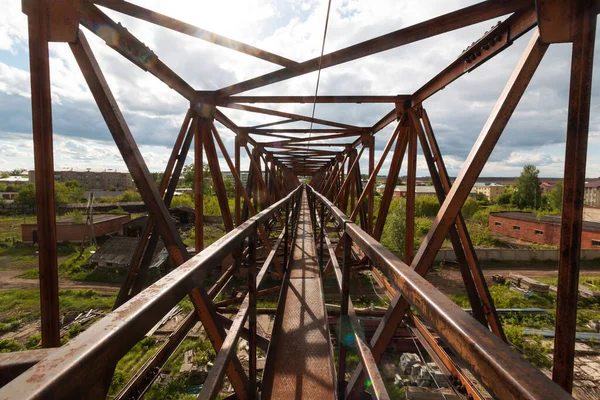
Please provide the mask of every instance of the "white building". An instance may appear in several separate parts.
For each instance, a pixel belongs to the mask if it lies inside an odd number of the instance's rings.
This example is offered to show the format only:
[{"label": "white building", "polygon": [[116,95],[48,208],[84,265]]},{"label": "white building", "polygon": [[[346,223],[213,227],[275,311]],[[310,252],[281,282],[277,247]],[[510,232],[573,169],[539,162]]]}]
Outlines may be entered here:
[{"label": "white building", "polygon": [[584,199],[584,205],[591,207],[600,207],[600,180],[596,180],[598,181],[586,182],[585,186]]}]

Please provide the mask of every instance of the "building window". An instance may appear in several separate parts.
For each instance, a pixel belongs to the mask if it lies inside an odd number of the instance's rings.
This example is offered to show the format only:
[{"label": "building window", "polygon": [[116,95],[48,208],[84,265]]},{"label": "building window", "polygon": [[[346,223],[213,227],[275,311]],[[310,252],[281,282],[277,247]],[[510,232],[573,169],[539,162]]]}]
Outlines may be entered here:
[{"label": "building window", "polygon": [[541,230],[535,230],[535,234],[538,235],[542,235],[545,233]]},{"label": "building window", "polygon": [[495,226],[500,226],[503,224],[500,222],[496,221],[495,224]]},{"label": "building window", "polygon": [[520,226],[515,226],[517,225],[513,226],[513,230],[520,231]]},{"label": "building window", "polygon": [[600,240],[592,240],[592,246],[600,247]]}]

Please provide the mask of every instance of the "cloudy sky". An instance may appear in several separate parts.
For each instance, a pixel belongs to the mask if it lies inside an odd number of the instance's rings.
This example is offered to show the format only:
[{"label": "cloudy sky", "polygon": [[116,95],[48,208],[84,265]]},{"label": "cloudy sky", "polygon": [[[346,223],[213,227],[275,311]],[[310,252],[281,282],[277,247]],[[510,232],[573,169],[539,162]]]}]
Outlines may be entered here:
[{"label": "cloudy sky", "polygon": [[[154,0],[135,3],[195,25],[297,61],[302,61],[319,56],[327,5],[327,0],[310,1],[279,0],[161,1]],[[535,164],[545,178],[563,176],[564,154],[571,46],[562,44],[549,49],[481,176],[517,176],[524,164]],[[390,95],[412,93],[457,57],[463,49],[498,21],[493,20],[338,66],[323,70],[319,92],[323,95],[346,95],[363,94]],[[187,101],[150,74],[141,70],[104,44],[102,40],[83,28],[117,100],[151,171],[163,170],[188,105]],[[50,47],[53,113],[55,168],[114,168],[125,171],[125,167],[69,49],[65,43],[52,43]],[[451,175],[456,175],[530,38],[527,34],[496,58],[450,85],[424,103],[431,120]],[[33,168],[27,22],[19,0],[0,0],[0,169]],[[160,59],[198,90],[213,90],[281,68],[276,65],[153,25],[103,8],[113,20],[120,22],[158,55]],[[325,49],[328,53],[474,3],[467,0],[398,1],[394,0],[333,0]],[[392,109],[389,105],[337,105],[317,104],[315,117],[369,127]],[[587,176],[600,177],[600,125],[598,80],[594,77]],[[250,95],[314,95],[317,72],[244,93]],[[274,121],[278,118],[227,109],[222,110],[241,127]],[[297,105],[271,105],[276,109],[310,116],[312,104]],[[393,124],[376,135],[376,147],[382,150],[393,128]],[[233,155],[233,133],[217,124],[222,137]],[[419,156],[418,175],[428,175],[423,158]],[[308,127],[308,123],[294,123],[288,127]],[[242,167],[247,166],[247,158],[242,158]],[[387,172],[389,160],[381,172]]]}]

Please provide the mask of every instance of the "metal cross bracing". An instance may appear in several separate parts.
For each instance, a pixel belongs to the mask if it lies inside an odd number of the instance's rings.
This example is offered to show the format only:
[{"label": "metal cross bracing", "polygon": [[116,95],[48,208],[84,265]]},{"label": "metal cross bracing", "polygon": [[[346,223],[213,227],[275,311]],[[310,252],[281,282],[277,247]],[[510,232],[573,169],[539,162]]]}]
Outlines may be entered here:
[{"label": "metal cross bracing", "polygon": [[[291,60],[124,1],[110,0],[24,0],[23,11],[28,16],[32,112],[38,222],[42,341],[44,349],[0,356],[1,399],[32,398],[105,398],[117,361],[187,294],[195,307],[121,392],[117,398],[142,398],[162,367],[198,320],[218,353],[200,397],[216,398],[226,374],[238,398],[256,398],[265,389],[256,365],[256,347],[274,355],[268,339],[256,333],[257,296],[287,289],[298,223],[303,220],[303,235],[312,232],[321,275],[335,275],[341,295],[336,364],[330,364],[337,398],[355,397],[365,389],[375,398],[388,398],[377,365],[398,327],[403,322],[446,373],[457,377],[471,398],[482,398],[453,358],[459,358],[496,398],[567,399],[572,389],[581,228],[597,5],[596,0],[494,0],[484,1],[301,63]],[[572,43],[572,51],[554,355],[553,382],[509,347],[460,210],[551,43]],[[113,311],[63,347],[59,347],[59,315],[53,169],[52,122],[48,42],[68,43],[94,98],[150,214]],[[437,75],[412,93],[387,95],[247,96],[244,92],[503,16],[508,16],[478,39]],[[88,43],[82,26],[139,68],[155,76],[190,102],[160,185],[156,185]],[[483,65],[531,30],[531,39],[455,181],[450,180],[424,101],[466,73]],[[281,66],[276,71],[213,91],[192,87],[129,31],[106,15],[97,5]],[[379,244],[403,158],[407,164],[406,243],[413,243],[414,229],[416,160],[419,144],[442,208],[416,254],[410,245],[401,251],[404,262]],[[349,280],[354,268],[378,267],[393,300],[372,338],[366,340],[349,296]],[[389,103],[392,109],[372,126],[360,126],[266,108],[261,104],[312,103]],[[196,229],[195,256],[186,249],[167,211],[193,140],[194,144]],[[473,312],[470,317],[423,279],[446,236],[450,237]],[[227,234],[215,243],[203,248],[203,163],[207,160]],[[148,267],[160,237],[178,268],[147,288]],[[212,301],[241,267],[248,271],[247,291],[240,297],[216,303]],[[225,114],[228,108],[277,118],[254,126],[239,126]],[[220,152],[235,181],[234,210],[230,211],[218,160]],[[374,207],[374,183],[389,155],[390,161],[378,215]],[[379,159],[375,161],[375,135],[392,123],[397,123]],[[235,134],[234,158],[230,157],[217,129],[218,123]],[[221,265],[223,273],[209,290],[202,285],[207,269]],[[356,350],[361,362],[355,372],[346,370],[346,352]],[[240,336],[248,342],[248,366],[241,363],[236,351]],[[284,279],[281,286],[259,289],[267,273]],[[241,154],[250,157],[246,186],[241,181]],[[267,357],[267,379],[278,376],[276,359]],[[226,318],[222,305],[240,303],[234,319]],[[289,128],[298,120],[321,125],[316,129]],[[367,183],[361,179],[361,158],[367,157]],[[280,296],[278,315],[285,307],[285,296]],[[336,243],[328,236],[334,231],[342,238]],[[310,187],[299,184],[302,176],[310,180]],[[308,207],[302,205],[302,193],[306,193]]]}]

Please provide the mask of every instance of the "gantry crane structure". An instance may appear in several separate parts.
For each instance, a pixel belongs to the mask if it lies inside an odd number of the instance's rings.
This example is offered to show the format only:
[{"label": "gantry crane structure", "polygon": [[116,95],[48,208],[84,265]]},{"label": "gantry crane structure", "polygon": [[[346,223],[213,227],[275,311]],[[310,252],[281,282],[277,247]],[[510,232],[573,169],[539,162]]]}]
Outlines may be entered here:
[{"label": "gantry crane structure", "polygon": [[[335,397],[354,397],[366,387],[373,397],[388,398],[377,365],[400,323],[407,323],[431,356],[461,381],[469,398],[482,398],[453,358],[459,358],[495,398],[569,399],[573,384],[574,351],[583,205],[597,8],[594,0],[492,0],[484,1],[306,61],[296,62],[122,0],[24,0],[22,9],[28,18],[41,299],[42,349],[5,355],[0,360],[5,385],[0,391],[0,399],[67,398],[105,398],[117,361],[187,294],[195,306],[145,366],[132,379],[118,398],[137,398],[143,395],[164,363],[196,322],[200,321],[218,354],[200,397],[216,398],[226,374],[238,398],[268,397],[256,371],[256,348],[271,352],[269,340],[256,333],[257,295],[279,291],[280,287],[258,290],[268,273],[286,279],[300,220],[308,212],[322,275],[334,274],[340,286],[341,301]],[[552,380],[525,360],[508,345],[464,220],[460,211],[550,44],[567,42],[572,45],[556,319]],[[67,42],[150,214],[113,311],[64,346],[60,346],[52,119],[48,42]],[[449,65],[412,93],[384,95],[247,96],[245,92],[446,33],[501,16],[503,20],[471,44]],[[190,102],[160,185],[155,183],[86,38],[91,32],[137,67],[150,73]],[[449,175],[423,102],[457,79],[492,59],[529,32],[529,41],[455,180]],[[190,86],[131,32],[102,12],[102,7],[278,65],[276,70],[211,92]],[[373,337],[368,341],[361,332],[349,294],[349,279],[355,266],[373,265],[383,271],[393,298]],[[387,103],[391,110],[372,126],[359,126],[256,106],[262,104],[314,103]],[[190,256],[168,212],[192,140],[194,144],[196,229],[195,255]],[[424,279],[446,237],[450,237],[472,309],[472,316],[464,312]],[[418,251],[413,252],[417,147],[420,143],[441,208]],[[403,159],[407,159],[406,242],[402,260],[379,244]],[[205,249],[203,241],[203,160],[209,164],[227,235]],[[240,267],[248,270],[248,287],[234,319],[224,316],[222,304],[213,300]],[[146,288],[147,269],[160,237],[178,268]],[[226,116],[228,108],[273,116],[279,119],[256,126],[240,126]],[[235,208],[230,212],[218,158],[220,152],[235,179]],[[378,215],[374,214],[374,187],[377,176],[389,156],[390,165]],[[346,335],[351,335],[361,362],[356,371],[346,371]],[[375,160],[375,135],[390,124],[396,124],[379,160]],[[235,155],[231,158],[216,127],[216,121],[235,134]],[[249,342],[249,366],[244,368],[236,354],[236,344],[241,336]],[[207,269],[223,264],[223,274],[210,289],[202,284]],[[242,152],[250,158],[248,181],[244,187],[240,178]],[[304,120],[320,127],[307,129],[287,128],[288,123]],[[368,181],[363,185],[359,160],[368,158]],[[333,231],[341,238],[335,244]]]}]

